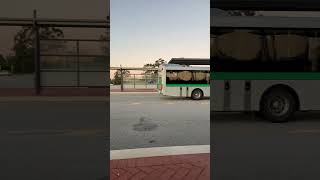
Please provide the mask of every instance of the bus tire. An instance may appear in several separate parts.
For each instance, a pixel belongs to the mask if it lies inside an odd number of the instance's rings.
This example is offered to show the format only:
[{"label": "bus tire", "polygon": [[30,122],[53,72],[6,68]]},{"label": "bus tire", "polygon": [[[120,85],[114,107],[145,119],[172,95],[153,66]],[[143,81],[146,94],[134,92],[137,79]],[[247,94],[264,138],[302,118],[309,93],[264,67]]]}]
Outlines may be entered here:
[{"label": "bus tire", "polygon": [[203,91],[200,89],[194,89],[191,94],[191,98],[194,100],[199,100],[203,98]]},{"label": "bus tire", "polygon": [[272,122],[277,123],[286,122],[290,120],[293,116],[296,110],[297,104],[297,103],[292,93],[284,88],[274,88],[267,92],[263,97],[261,101],[261,115],[266,119]]}]

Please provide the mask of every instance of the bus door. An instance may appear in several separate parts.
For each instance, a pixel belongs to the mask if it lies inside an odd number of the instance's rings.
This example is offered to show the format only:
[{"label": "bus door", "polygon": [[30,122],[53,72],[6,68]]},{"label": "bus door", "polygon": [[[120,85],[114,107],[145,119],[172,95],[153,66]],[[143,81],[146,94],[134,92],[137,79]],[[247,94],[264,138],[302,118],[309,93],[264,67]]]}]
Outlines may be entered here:
[{"label": "bus door", "polygon": [[251,83],[250,81],[240,80],[212,80],[211,85],[212,88],[211,89],[210,95],[212,99],[212,103],[211,105],[213,110],[216,111],[238,111],[251,110]]}]

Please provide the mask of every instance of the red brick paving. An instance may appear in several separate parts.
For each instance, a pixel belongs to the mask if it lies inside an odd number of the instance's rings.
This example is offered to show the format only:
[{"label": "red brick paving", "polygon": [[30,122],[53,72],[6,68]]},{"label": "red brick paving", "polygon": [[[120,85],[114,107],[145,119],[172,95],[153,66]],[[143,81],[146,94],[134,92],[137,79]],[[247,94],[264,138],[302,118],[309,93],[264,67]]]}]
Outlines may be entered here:
[{"label": "red brick paving", "polygon": [[111,180],[210,180],[210,156],[209,152],[204,154],[180,155],[173,156],[153,157],[141,158],[118,160],[110,160],[110,166]]}]

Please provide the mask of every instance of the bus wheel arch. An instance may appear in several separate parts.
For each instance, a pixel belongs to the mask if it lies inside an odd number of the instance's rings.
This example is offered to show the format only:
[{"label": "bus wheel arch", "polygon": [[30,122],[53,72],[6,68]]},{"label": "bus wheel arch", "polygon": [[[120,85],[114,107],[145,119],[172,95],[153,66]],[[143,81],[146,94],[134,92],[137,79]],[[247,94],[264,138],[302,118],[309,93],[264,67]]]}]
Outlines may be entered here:
[{"label": "bus wheel arch", "polygon": [[191,98],[194,100],[199,100],[203,98],[204,94],[204,92],[199,88],[195,88],[197,89],[192,90],[191,94]]},{"label": "bus wheel arch", "polygon": [[[259,104],[259,109],[262,115],[267,119],[273,122],[284,122],[289,121],[289,119],[293,116],[294,112],[298,111],[300,108],[300,102],[296,91],[287,85],[282,84],[278,84],[270,87],[264,91],[261,97]],[[279,104],[283,104],[279,106],[283,109],[283,114],[279,114],[281,113],[281,111],[277,112],[278,114],[276,117],[274,112],[271,116],[270,112],[271,106],[273,107],[274,102],[276,102],[275,98],[276,99],[281,99],[281,102],[285,102]]]}]

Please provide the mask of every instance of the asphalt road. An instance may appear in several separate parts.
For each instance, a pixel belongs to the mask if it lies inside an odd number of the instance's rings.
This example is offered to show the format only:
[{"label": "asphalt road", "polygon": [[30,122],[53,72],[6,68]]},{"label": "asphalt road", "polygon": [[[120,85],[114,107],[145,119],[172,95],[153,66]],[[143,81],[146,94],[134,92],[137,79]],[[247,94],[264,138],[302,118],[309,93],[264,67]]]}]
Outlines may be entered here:
[{"label": "asphalt road", "polygon": [[237,179],[256,180],[309,180],[320,179],[319,165],[320,161],[320,112],[304,112],[296,114],[295,121],[287,123],[276,124],[265,121],[252,114],[246,115],[239,113],[211,113],[211,134],[212,170],[213,174],[211,175],[212,179],[221,180],[233,180]]},{"label": "asphalt road", "polygon": [[[212,179],[223,180],[236,179],[257,180],[300,180],[319,179],[320,175],[319,167],[320,157],[320,112],[297,113],[295,121],[279,124],[274,124],[263,120],[255,116],[238,113],[212,113],[209,122],[209,99],[198,101],[194,101],[183,98],[169,98],[161,97],[156,94],[126,94],[112,93],[111,98],[111,140],[111,149],[119,149],[166,146],[193,145],[206,145],[210,143],[210,121],[211,123],[211,130],[213,169]],[[107,145],[109,141],[105,129],[108,119],[108,110],[107,103],[103,101],[95,102],[88,101],[22,102],[16,101],[14,102],[0,102],[1,119],[0,124],[0,179],[12,180],[19,179],[47,180],[68,179],[86,180],[91,179],[97,180],[106,176],[107,170],[108,152]]]},{"label": "asphalt road", "polygon": [[151,147],[175,146],[192,145],[210,145],[210,124],[209,99],[199,101],[195,101],[185,98],[162,97],[156,93],[147,94],[137,93],[139,94],[131,93],[122,94],[118,93],[112,93],[110,98],[111,106],[111,130],[110,128],[111,137],[110,141],[112,150]]},{"label": "asphalt road", "polygon": [[17,101],[11,102],[0,102],[0,142],[1,146],[0,155],[0,179],[7,180],[19,180],[23,179],[42,180],[57,180],[61,179],[76,180],[91,180],[106,179],[107,173],[108,152],[108,146],[109,140],[107,134],[108,107],[106,102],[101,101],[97,102],[67,101],[41,101],[37,102],[32,102],[28,101],[24,102]]}]

